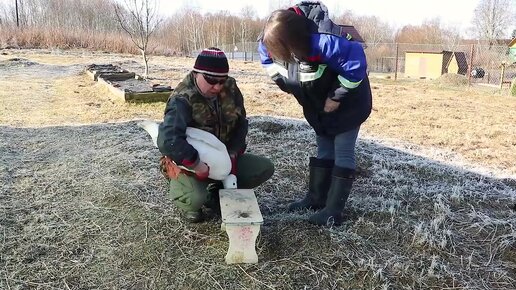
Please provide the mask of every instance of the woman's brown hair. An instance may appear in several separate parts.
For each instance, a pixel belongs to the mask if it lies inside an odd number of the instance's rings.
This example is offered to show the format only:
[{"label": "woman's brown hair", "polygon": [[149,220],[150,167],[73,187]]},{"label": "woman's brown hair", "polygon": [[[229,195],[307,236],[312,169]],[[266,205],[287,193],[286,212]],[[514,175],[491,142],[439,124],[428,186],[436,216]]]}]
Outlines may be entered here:
[{"label": "woman's brown hair", "polygon": [[272,58],[275,59],[290,62],[294,61],[293,56],[301,60],[305,59],[309,56],[310,50],[310,38],[311,34],[309,28],[307,19],[305,16],[296,14],[294,11],[281,9],[273,12],[267,21],[265,25],[263,37],[263,42]]}]

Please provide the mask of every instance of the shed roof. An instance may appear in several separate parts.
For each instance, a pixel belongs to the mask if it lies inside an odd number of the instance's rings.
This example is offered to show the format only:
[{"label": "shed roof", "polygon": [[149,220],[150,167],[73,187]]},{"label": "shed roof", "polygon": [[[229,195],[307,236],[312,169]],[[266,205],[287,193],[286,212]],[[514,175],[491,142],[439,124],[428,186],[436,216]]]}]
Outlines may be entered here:
[{"label": "shed roof", "polygon": [[434,54],[441,54],[444,52],[442,51],[406,51],[406,53],[419,53]]},{"label": "shed roof", "polygon": [[516,46],[516,38],[511,39],[513,40],[507,45],[510,47],[514,46],[515,44]]},{"label": "shed roof", "polygon": [[350,25],[339,25],[341,28],[341,35],[345,36],[349,33],[351,35],[353,40],[359,42],[363,43],[365,42],[364,40],[354,26]]},{"label": "shed roof", "polygon": [[459,44],[464,44],[464,45],[468,44],[483,45],[488,45],[503,46],[508,45],[514,40],[512,39],[496,39],[492,40],[482,39],[467,39],[459,41]]}]

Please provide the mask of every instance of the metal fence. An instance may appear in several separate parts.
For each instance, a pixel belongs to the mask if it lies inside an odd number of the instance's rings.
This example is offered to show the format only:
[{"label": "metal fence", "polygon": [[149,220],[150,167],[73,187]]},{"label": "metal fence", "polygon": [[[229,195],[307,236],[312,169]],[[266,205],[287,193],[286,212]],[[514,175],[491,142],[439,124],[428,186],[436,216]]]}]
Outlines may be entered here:
[{"label": "metal fence", "polygon": [[[405,69],[405,57],[407,52],[439,52],[446,51],[463,53],[467,67],[467,71],[463,73],[469,79],[470,83],[481,83],[502,86],[509,84],[516,76],[516,60],[511,59],[508,46],[481,45],[476,44],[464,45],[439,45],[417,44],[377,43],[365,43],[365,50],[368,61],[368,68],[370,73],[383,73],[392,74],[395,79],[404,77]],[[259,61],[259,55],[257,51],[258,46],[258,42],[236,43],[238,44],[225,45],[220,47],[230,59],[249,61]],[[192,53],[196,55],[197,51]]]}]

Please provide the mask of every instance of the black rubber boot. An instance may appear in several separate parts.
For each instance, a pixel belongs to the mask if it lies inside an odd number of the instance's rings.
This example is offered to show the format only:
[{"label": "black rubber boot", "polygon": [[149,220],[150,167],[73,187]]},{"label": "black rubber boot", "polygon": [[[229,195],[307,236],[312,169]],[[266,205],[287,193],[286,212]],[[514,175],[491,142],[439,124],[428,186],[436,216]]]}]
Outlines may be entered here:
[{"label": "black rubber boot", "polygon": [[205,218],[201,210],[197,210],[199,211],[185,211],[183,215],[185,220],[190,223],[198,223],[203,222]]},{"label": "black rubber boot", "polygon": [[314,214],[309,218],[309,222],[316,225],[329,226],[340,226],[343,220],[342,212],[351,190],[354,179],[355,171],[352,169],[335,166],[333,170],[330,189],[329,189],[325,207],[320,211]]},{"label": "black rubber boot", "polygon": [[318,159],[311,156],[309,164],[309,178],[308,191],[306,195],[302,200],[289,204],[288,211],[293,211],[305,209],[311,209],[316,210],[324,207],[331,180],[332,169],[334,165],[334,160],[324,159]]},{"label": "black rubber boot", "polygon": [[211,216],[219,217],[221,216],[220,201],[219,190],[224,188],[222,182],[218,181],[219,182],[210,183],[207,188],[208,194],[209,195],[208,200],[204,205],[206,207],[208,216],[213,217]]}]

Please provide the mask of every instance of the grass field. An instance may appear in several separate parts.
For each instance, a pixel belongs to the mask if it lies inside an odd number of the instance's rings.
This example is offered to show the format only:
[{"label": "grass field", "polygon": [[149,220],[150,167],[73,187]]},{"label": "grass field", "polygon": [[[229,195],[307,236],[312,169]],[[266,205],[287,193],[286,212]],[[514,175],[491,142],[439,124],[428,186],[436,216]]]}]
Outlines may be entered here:
[{"label": "grass field", "polygon": [[[257,243],[259,264],[230,266],[223,263],[229,242],[216,219],[197,225],[185,224],[172,204],[165,196],[166,185],[158,169],[159,153],[146,133],[135,124],[140,119],[161,120],[165,103],[128,104],[116,99],[105,87],[89,79],[83,71],[87,64],[115,63],[134,71],[142,71],[139,57],[78,51],[0,50],[0,289],[516,289],[516,98],[496,89],[463,85],[462,80],[447,75],[436,81],[393,80],[371,75],[374,98],[373,113],[362,128],[357,149],[359,176],[345,210],[346,221],[341,227],[319,228],[306,222],[310,212],[286,213],[286,205],[306,190],[308,158],[315,153],[314,133],[302,119],[302,113],[294,99],[277,89],[257,63],[232,61],[230,74],[234,75],[244,95],[250,122],[249,151],[271,158],[277,168],[273,178],[255,190],[265,220]],[[190,58],[154,57],[151,61],[152,82],[175,86],[189,70],[194,60]]]}]

